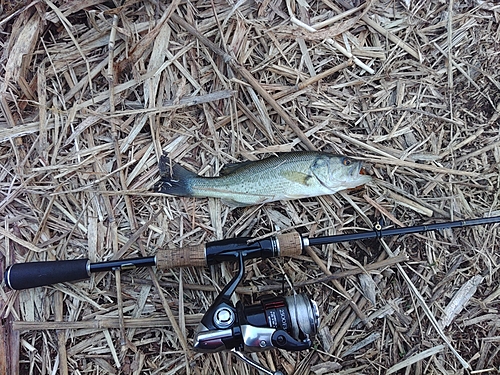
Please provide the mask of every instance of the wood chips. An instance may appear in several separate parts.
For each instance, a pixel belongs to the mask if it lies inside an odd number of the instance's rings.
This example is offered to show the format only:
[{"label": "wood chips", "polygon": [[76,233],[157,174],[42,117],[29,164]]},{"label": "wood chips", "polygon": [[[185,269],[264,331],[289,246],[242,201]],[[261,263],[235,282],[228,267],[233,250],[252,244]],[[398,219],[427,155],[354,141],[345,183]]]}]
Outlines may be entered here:
[{"label": "wood chips", "polygon": [[[169,249],[239,236],[263,236],[297,230],[310,237],[366,230],[383,219],[383,226],[394,227],[499,215],[500,109],[500,5],[491,0],[370,1],[352,4],[347,0],[171,1],[38,0],[0,2],[0,270],[16,262],[88,258],[93,262],[155,254],[156,249]],[[281,294],[283,274],[287,293],[303,292],[318,303],[322,322],[312,350],[300,352],[271,351],[250,355],[263,366],[289,374],[491,374],[500,372],[499,226],[490,225],[306,249],[301,257],[248,261],[237,297],[246,304],[256,303],[263,294]],[[253,374],[257,373],[229,353],[202,354],[192,351],[194,331],[204,312],[234,273],[237,265],[228,263],[207,268],[151,269],[96,274],[89,280],[21,291],[1,290],[0,374]],[[307,149],[329,151],[365,159],[374,184],[332,196],[233,209],[216,200],[169,197],[149,191],[159,177],[157,162],[163,152],[188,169],[209,177],[217,174],[225,164],[241,160],[255,160],[276,152]]]}]

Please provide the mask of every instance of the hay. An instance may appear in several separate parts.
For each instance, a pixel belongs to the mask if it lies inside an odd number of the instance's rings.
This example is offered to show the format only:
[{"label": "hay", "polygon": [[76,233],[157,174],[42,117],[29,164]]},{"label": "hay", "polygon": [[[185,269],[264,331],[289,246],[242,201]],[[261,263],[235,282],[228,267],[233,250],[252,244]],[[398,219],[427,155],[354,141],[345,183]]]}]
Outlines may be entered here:
[{"label": "hay", "polygon": [[[155,254],[155,249],[180,247],[233,236],[261,236],[295,229],[312,237],[366,228],[383,218],[387,225],[398,226],[499,214],[500,110],[499,78],[500,8],[494,1],[371,1],[355,7],[344,1],[179,2],[133,1],[121,4],[100,0],[74,1],[42,0],[29,2],[1,2],[0,29],[0,156],[1,269],[12,263],[40,260],[88,258],[95,261]],[[263,293],[280,293],[279,274],[284,274],[293,286],[319,302],[321,326],[314,350],[306,352],[271,352],[252,356],[265,366],[288,374],[363,373],[460,374],[468,367],[477,374],[500,369],[499,322],[498,229],[488,226],[316,248],[295,259],[255,260],[247,263],[245,279],[238,291],[240,300],[253,304]],[[255,373],[229,354],[195,354],[191,348],[194,329],[218,291],[235,273],[233,263],[204,269],[150,270],[95,275],[88,281],[17,292],[2,289],[0,305],[1,324],[0,373],[13,374],[119,374],[170,374]],[[206,176],[216,175],[225,163],[262,157],[270,153],[308,148],[336,152],[365,159],[377,181],[359,190],[316,199],[276,203],[242,209],[231,209],[216,200],[166,197],[149,192],[158,176],[157,159],[166,151],[176,161]]]}]

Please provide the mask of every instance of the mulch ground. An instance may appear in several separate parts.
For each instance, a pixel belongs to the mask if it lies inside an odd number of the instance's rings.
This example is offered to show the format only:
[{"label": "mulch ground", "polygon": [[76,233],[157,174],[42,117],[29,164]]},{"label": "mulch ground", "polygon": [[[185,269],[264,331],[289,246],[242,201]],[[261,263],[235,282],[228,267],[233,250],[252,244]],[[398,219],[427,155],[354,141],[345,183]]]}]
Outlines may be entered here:
[{"label": "mulch ground", "polygon": [[[93,262],[142,256],[226,238],[299,232],[311,237],[369,230],[376,224],[391,228],[499,215],[500,109],[500,6],[495,0],[359,1],[327,0],[199,1],[1,0],[0,9],[0,270],[18,262],[89,258]],[[499,236],[497,224],[308,248],[300,257],[248,261],[236,298],[250,305],[264,295],[286,293],[305,293],[319,305],[320,327],[312,349],[303,352],[269,351],[250,355],[265,367],[288,374],[491,374],[500,373],[500,339]],[[95,274],[89,280],[19,291],[1,288],[0,374],[253,374],[257,372],[228,353],[202,354],[192,351],[194,331],[204,312],[237,269],[233,263],[175,269],[143,269]],[[159,178],[158,161],[162,154],[202,176],[216,176],[226,163],[260,159],[274,153],[309,149],[333,152],[364,160],[374,182],[360,188],[319,198],[277,202],[246,208],[231,208],[216,199],[171,197],[150,191]]]}]

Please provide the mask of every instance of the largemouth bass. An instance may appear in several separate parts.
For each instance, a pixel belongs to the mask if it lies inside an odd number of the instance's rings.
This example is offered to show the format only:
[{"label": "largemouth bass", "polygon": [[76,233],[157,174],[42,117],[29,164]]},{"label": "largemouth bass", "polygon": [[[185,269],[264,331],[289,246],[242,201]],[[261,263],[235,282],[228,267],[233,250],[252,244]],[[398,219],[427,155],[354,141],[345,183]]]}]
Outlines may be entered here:
[{"label": "largemouth bass", "polygon": [[251,161],[227,165],[221,171],[219,177],[202,177],[189,171],[177,164],[170,166],[170,159],[164,155],[160,159],[159,167],[162,178],[155,187],[155,191],[176,196],[193,197],[208,197],[221,198],[223,202],[231,206],[242,206],[255,205],[274,201],[296,199],[331,194],[341,190],[357,187],[370,181],[370,176],[362,174],[362,163],[344,156],[319,152],[289,152],[257,161]]}]

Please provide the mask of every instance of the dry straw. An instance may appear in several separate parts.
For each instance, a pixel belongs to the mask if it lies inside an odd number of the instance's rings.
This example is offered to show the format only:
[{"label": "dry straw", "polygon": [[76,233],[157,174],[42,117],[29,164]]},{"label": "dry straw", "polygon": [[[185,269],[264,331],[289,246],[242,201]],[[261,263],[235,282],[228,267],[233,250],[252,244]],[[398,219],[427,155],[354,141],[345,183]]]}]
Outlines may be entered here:
[{"label": "dry straw", "polygon": [[[347,1],[172,1],[0,1],[0,185],[0,269],[15,262],[86,258],[96,261],[153,254],[157,248],[174,248],[232,236],[262,236],[294,230],[313,236],[363,230],[384,217],[387,225],[402,226],[499,214],[500,110],[500,8],[495,1],[372,1],[351,3]],[[249,262],[237,297],[250,304],[266,293],[280,293],[282,272],[298,292],[305,293],[318,302],[322,325],[313,350],[299,353],[281,352],[255,354],[252,359],[286,374],[441,374],[492,373],[500,369],[498,229],[489,226],[313,248],[298,258]],[[150,270],[95,275],[90,281],[16,292],[2,288],[0,305],[0,374],[247,374],[253,371],[227,353],[197,354],[191,350],[194,328],[220,288],[233,276],[234,265],[226,264],[208,269]],[[304,149],[330,151],[365,159],[375,183],[360,189],[322,198],[276,203],[234,210],[215,200],[167,197],[149,192],[159,175],[157,157],[166,152],[175,161],[205,176],[216,175],[224,164],[242,160],[254,160],[275,152]]]}]

